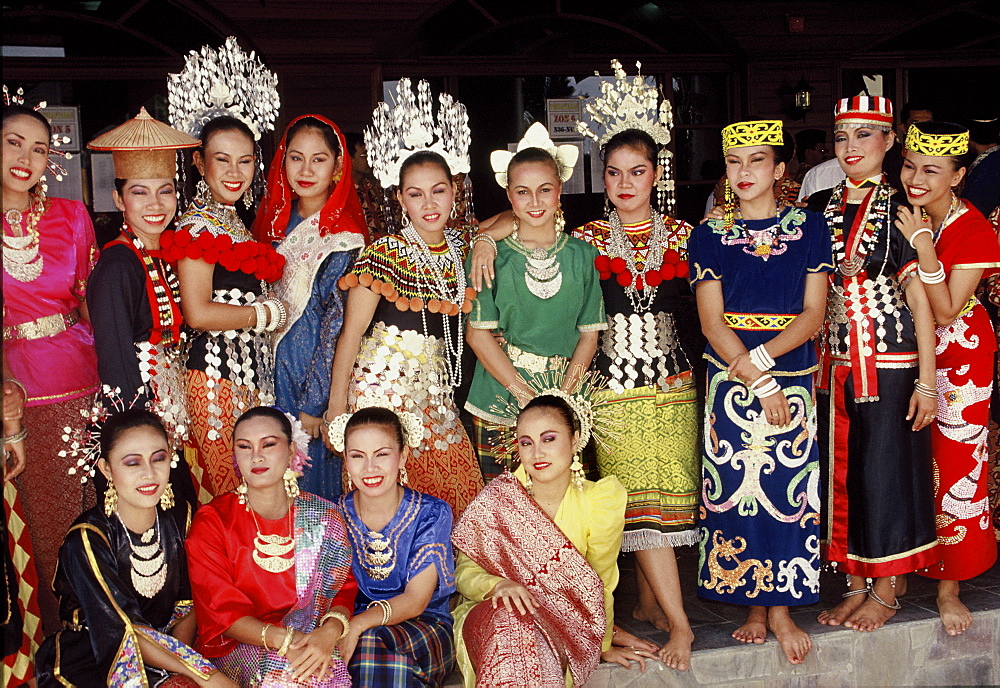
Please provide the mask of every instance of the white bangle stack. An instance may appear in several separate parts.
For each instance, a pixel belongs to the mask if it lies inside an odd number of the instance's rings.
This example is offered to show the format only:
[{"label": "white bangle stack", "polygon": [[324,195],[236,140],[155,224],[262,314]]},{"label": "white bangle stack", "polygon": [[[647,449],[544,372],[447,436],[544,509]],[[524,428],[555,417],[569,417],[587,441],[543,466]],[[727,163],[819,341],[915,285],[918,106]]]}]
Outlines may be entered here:
[{"label": "white bangle stack", "polygon": [[946,278],[945,270],[943,264],[938,260],[939,269],[936,272],[928,273],[918,267],[917,270],[920,280],[925,284],[938,284],[944,282]]},{"label": "white bangle stack", "polygon": [[481,241],[485,242],[493,248],[495,256],[498,252],[497,243],[490,235],[484,233],[480,233],[475,235],[470,242],[470,249],[474,249],[477,242]]},{"label": "white bangle stack", "polygon": [[911,247],[915,249],[914,240],[919,236],[924,233],[930,234],[933,242],[933,232],[931,229],[924,227],[926,228],[921,228],[915,231],[908,241]]},{"label": "white bangle stack", "polygon": [[255,302],[250,304],[254,311],[255,312],[256,320],[254,324],[251,328],[253,332],[258,333],[265,331],[268,323],[268,311],[262,302]]},{"label": "white bangle stack", "polygon": [[780,392],[781,388],[771,375],[763,375],[748,386],[758,398],[765,398]]},{"label": "white bangle stack", "polygon": [[763,344],[762,344],[749,351],[749,356],[752,363],[762,372],[766,372],[775,366],[775,362],[766,350]]}]

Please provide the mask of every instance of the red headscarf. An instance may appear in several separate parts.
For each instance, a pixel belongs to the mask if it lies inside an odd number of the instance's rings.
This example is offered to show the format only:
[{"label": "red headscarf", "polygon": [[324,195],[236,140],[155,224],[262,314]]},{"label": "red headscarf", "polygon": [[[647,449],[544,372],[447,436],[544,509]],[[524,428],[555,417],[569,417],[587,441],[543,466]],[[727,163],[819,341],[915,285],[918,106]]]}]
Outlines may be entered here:
[{"label": "red headscarf", "polygon": [[347,149],[346,139],[336,124],[321,115],[311,114],[298,117],[290,122],[278,146],[269,171],[264,195],[253,226],[254,236],[262,241],[276,241],[284,238],[290,215],[294,195],[289,184],[284,167],[288,130],[297,122],[305,118],[311,118],[329,125],[338,137],[343,164],[341,177],[321,210],[319,229],[321,236],[339,232],[352,232],[362,234],[366,244],[370,242],[370,234],[353,182],[350,153]]}]

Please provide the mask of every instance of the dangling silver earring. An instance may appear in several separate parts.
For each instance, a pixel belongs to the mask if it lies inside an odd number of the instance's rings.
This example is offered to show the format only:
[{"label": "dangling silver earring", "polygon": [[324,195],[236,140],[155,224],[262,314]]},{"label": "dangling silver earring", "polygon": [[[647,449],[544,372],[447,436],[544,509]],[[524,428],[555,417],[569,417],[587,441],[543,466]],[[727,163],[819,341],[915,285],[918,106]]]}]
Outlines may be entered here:
[{"label": "dangling silver earring", "polygon": [[246,191],[243,196],[243,202],[246,209],[251,209],[254,201],[254,196],[253,191],[251,186]]},{"label": "dangling silver earring", "polygon": [[195,192],[195,197],[199,204],[205,205],[209,203],[212,197],[210,189],[203,178],[197,182]]},{"label": "dangling silver earring", "polygon": [[555,217],[555,228],[557,237],[565,232],[566,223],[564,214],[560,201]]},{"label": "dangling silver earring", "polygon": [[604,204],[604,219],[608,220],[612,211],[615,209],[609,198],[605,193]]},{"label": "dangling silver earring", "polygon": [[570,467],[572,475],[571,480],[574,485],[577,489],[582,489],[586,479],[579,453],[574,457]]},{"label": "dangling silver earring", "polygon": [[289,467],[283,474],[283,478],[286,495],[293,500],[299,496],[300,492],[298,484],[298,474]]}]

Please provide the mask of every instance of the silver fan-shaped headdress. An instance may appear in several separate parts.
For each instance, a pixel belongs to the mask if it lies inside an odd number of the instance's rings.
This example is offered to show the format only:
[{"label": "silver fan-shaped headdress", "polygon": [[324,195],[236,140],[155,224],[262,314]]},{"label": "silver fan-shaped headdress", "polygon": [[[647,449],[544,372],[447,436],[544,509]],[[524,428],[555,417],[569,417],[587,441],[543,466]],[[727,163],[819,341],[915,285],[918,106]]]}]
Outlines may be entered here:
[{"label": "silver fan-shaped headdress", "polygon": [[433,102],[429,83],[424,80],[418,82],[416,94],[412,89],[410,78],[401,78],[397,85],[397,98],[394,107],[382,101],[374,111],[372,124],[365,129],[364,136],[368,161],[374,175],[384,189],[399,185],[400,169],[404,161],[416,152],[429,151],[437,153],[445,159],[453,175],[470,172],[470,161],[468,151],[471,138],[466,107],[446,93],[439,94],[436,120],[432,110]]},{"label": "silver fan-shaped headdress", "polygon": [[659,147],[658,162],[665,169],[657,184],[658,200],[662,210],[672,215],[674,210],[674,182],[670,163],[673,154],[665,147],[670,143],[673,124],[672,106],[669,100],[661,98],[657,88],[646,85],[641,73],[641,63],[636,62],[638,74],[628,78],[619,60],[612,60],[611,64],[615,77],[615,81],[602,81],[601,94],[585,107],[593,122],[604,128],[601,136],[583,121],[577,123],[578,133],[594,140],[602,147],[617,133],[630,129],[640,130],[650,135]]},{"label": "silver fan-shaped headdress", "polygon": [[168,83],[169,115],[172,126],[196,138],[200,138],[201,131],[206,123],[220,116],[232,116],[246,123],[258,141],[263,132],[273,130],[280,106],[276,74],[265,67],[253,50],[246,54],[239,46],[235,37],[230,36],[219,49],[204,45],[199,52],[191,51],[186,59],[184,68],[179,74],[170,74]]}]

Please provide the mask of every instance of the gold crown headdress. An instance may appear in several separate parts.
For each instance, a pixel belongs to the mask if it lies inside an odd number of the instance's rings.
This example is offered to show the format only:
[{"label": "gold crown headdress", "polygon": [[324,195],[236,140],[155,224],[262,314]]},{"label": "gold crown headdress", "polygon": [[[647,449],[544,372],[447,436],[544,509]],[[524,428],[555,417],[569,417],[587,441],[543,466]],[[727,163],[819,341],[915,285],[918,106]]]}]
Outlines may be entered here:
[{"label": "gold crown headdress", "polygon": [[258,141],[263,132],[273,130],[280,106],[276,74],[265,67],[253,50],[246,54],[239,46],[235,37],[230,36],[219,49],[204,45],[200,52],[191,51],[186,58],[184,69],[179,73],[169,75],[168,89],[170,122],[174,127],[196,138],[200,137],[201,130],[206,123],[220,116],[232,116],[246,123]]},{"label": "gold crown headdress", "polygon": [[781,120],[758,120],[738,122],[729,125],[722,129],[723,152],[727,154],[730,148],[763,145],[779,146],[783,145],[783,124]]},{"label": "gold crown headdress", "polygon": [[[68,426],[63,428],[62,441],[68,444],[68,449],[59,450],[58,457],[75,459],[75,463],[66,471],[71,475],[79,474],[82,484],[95,475],[97,462],[101,457],[101,438],[104,425],[108,419],[118,413],[135,408],[148,408],[148,401],[143,401],[144,391],[141,387],[130,400],[122,397],[120,388],[113,388],[105,384],[99,392],[91,408],[79,410],[85,422],[84,427],[74,429]],[[168,439],[176,450],[182,445],[183,437],[176,435],[170,438],[168,429]],[[174,450],[171,454],[170,466],[175,469],[178,464],[178,453]]]},{"label": "gold crown headdress", "polygon": [[[579,148],[571,144],[556,145],[551,139],[545,126],[539,122],[535,122],[528,129],[517,145],[516,151],[519,152],[527,148],[539,148],[547,152],[556,162],[559,177],[562,182],[566,182],[572,175],[579,156]],[[507,188],[507,169],[514,154],[505,149],[492,151],[490,161],[497,182],[502,188]]]},{"label": "gold crown headdress", "polygon": [[907,134],[904,148],[919,154],[933,156],[959,156],[968,153],[969,147],[970,135],[968,130],[959,133],[941,134],[929,134],[920,130],[915,124],[911,124]]},{"label": "gold crown headdress", "polygon": [[453,175],[470,172],[469,148],[471,137],[466,107],[446,93],[439,94],[436,121],[432,109],[433,100],[429,83],[423,79],[418,82],[415,95],[409,78],[401,78],[396,87],[397,98],[394,107],[383,101],[374,110],[372,124],[365,129],[364,136],[368,160],[374,175],[384,189],[399,185],[400,169],[404,161],[416,152],[429,151],[442,155]]},{"label": "gold crown headdress", "polygon": [[[52,173],[57,181],[62,181],[63,177],[67,174],[67,170],[59,163],[50,157],[54,155],[67,160],[72,159],[72,154],[61,150],[57,147],[70,143],[70,137],[53,133],[50,140],[49,158],[46,165],[46,170]],[[2,87],[4,106],[17,105],[25,106],[24,93],[23,88],[19,88],[12,95],[5,83]],[[47,101],[40,101],[37,105],[33,106],[33,110],[40,111],[47,107]],[[40,180],[43,192],[47,192],[47,184],[44,174]]]},{"label": "gold crown headdress", "polygon": [[[368,393],[359,398],[356,403],[355,412],[371,407],[384,408],[396,414],[402,427],[405,444],[412,448],[419,447],[423,439],[423,425],[418,417],[410,412],[401,410],[395,407],[387,396],[375,390],[375,393]],[[346,425],[354,413],[345,413],[337,416],[327,423],[327,431],[331,444],[335,450],[342,453],[345,449],[346,431]]]},{"label": "gold crown headdress", "polygon": [[[543,372],[526,375],[523,379],[535,397],[549,395],[563,399],[571,408],[579,426],[579,437],[574,450],[575,454],[581,452],[591,437],[604,449],[620,438],[623,416],[622,408],[606,401],[607,379],[593,369],[584,373],[570,392],[563,391],[561,387],[570,361],[555,356],[557,366]],[[516,425],[510,426],[497,426],[498,433],[495,449],[499,458],[509,466],[516,462]],[[491,412],[500,417],[516,417],[521,410],[517,403],[505,398],[498,398],[498,403],[491,406]]]},{"label": "gold crown headdress", "polygon": [[673,191],[675,186],[670,167],[672,153],[665,147],[670,143],[673,124],[672,106],[669,100],[660,98],[660,93],[657,88],[646,85],[645,79],[641,74],[641,63],[636,61],[637,75],[629,79],[619,60],[612,60],[611,65],[615,75],[615,81],[601,81],[601,94],[585,107],[594,123],[602,128],[604,132],[600,137],[594,129],[598,127],[582,122],[577,122],[577,129],[580,134],[594,140],[603,148],[613,136],[622,131],[633,129],[642,131],[650,135],[658,146],[658,162],[665,170],[657,183],[658,205],[670,215],[674,209]]}]

